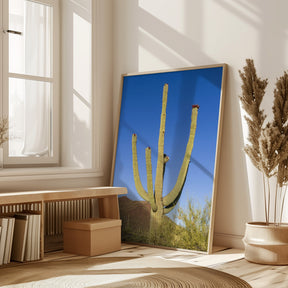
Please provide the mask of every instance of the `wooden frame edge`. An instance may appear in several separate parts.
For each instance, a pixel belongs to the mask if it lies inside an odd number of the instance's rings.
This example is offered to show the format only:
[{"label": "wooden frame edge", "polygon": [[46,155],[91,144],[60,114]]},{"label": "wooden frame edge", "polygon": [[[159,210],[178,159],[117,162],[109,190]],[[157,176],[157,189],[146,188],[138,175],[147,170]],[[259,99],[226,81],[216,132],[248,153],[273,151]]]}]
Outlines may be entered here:
[{"label": "wooden frame edge", "polygon": [[221,148],[222,137],[224,110],[224,104],[226,96],[226,88],[228,64],[222,64],[223,70],[221,88],[220,103],[218,121],[217,141],[216,144],[215,165],[214,170],[214,179],[212,195],[211,208],[210,223],[208,239],[208,244],[207,253],[210,254],[213,252],[213,247],[214,229],[216,209],[216,198],[218,187],[219,168]]},{"label": "wooden frame edge", "polygon": [[216,198],[218,186],[218,180],[221,144],[222,132],[223,119],[224,115],[224,104],[226,96],[226,87],[228,68],[228,64],[224,63],[219,64],[203,65],[199,66],[179,68],[163,70],[139,72],[122,74],[121,77],[121,85],[119,101],[118,106],[118,111],[116,127],[113,146],[113,156],[111,173],[110,178],[110,186],[114,186],[113,185],[115,166],[116,154],[117,150],[119,126],[121,110],[121,106],[123,90],[123,85],[124,77],[129,76],[133,76],[151,74],[164,73],[181,71],[190,70],[195,70],[212,68],[223,67],[221,86],[220,101],[218,119],[217,137],[215,157],[214,177],[214,181],[213,185],[211,206],[210,223],[208,237],[207,255],[213,253],[213,242],[216,207]]}]

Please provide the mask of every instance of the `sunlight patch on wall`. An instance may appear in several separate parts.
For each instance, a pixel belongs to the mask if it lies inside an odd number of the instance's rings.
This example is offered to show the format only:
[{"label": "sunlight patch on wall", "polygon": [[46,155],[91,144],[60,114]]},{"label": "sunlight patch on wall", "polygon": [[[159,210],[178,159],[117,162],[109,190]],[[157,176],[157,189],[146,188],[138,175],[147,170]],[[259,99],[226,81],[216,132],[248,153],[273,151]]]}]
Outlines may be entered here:
[{"label": "sunlight patch on wall", "polygon": [[91,102],[91,28],[91,23],[86,20],[78,15],[74,13],[73,16],[73,88],[87,101]]},{"label": "sunlight patch on wall", "polygon": [[155,17],[156,18],[170,27],[172,27],[178,31],[184,33],[186,30],[186,22],[184,17],[186,5],[186,0],[177,0],[176,6],[174,1],[158,0],[156,6],[154,1],[149,1],[139,0],[139,7]]},{"label": "sunlight patch on wall", "polygon": [[254,1],[247,0],[237,1],[222,0],[218,1],[214,1],[215,5],[222,7],[227,11],[231,11],[229,12],[240,19],[244,19],[251,24],[256,25],[254,24],[260,23],[261,19],[261,14],[258,4],[254,5]]},{"label": "sunlight patch on wall", "polygon": [[[241,55],[251,55],[251,48],[255,49],[252,54],[256,54],[259,48],[257,45],[243,45],[243,38],[246,38],[246,43],[254,43],[258,36],[258,30],[260,23],[259,17],[255,10],[248,7],[243,2],[223,1],[204,1],[203,5],[204,19],[207,19],[204,24],[203,29],[203,48],[205,52],[213,57],[216,55],[223,55],[223,58],[227,56],[227,49],[237,51],[241,46]],[[233,23],[233,25],[229,24]]]},{"label": "sunlight patch on wall", "polygon": [[92,159],[88,156],[92,154],[92,141],[82,141],[85,139],[92,139],[92,113],[91,109],[92,105],[92,91],[91,76],[92,78],[91,67],[92,60],[91,51],[91,37],[92,26],[90,16],[82,17],[81,13],[73,13],[73,137],[73,149],[73,162],[77,164],[78,167],[85,168],[92,167]]},{"label": "sunlight patch on wall", "polygon": [[[192,63],[182,56],[170,47],[166,45],[147,31],[140,27],[139,26],[138,32],[139,30],[139,35],[138,58],[138,63],[139,71],[147,71],[151,70],[151,63],[153,63],[153,70],[157,70],[175,67],[179,66],[179,63],[182,63],[183,66],[190,65]],[[175,63],[175,65],[171,64]],[[149,61],[146,60],[149,59]]]},{"label": "sunlight patch on wall", "polygon": [[83,168],[87,168],[92,167],[92,160],[90,156],[92,155],[92,141],[83,141],[83,139],[91,139],[91,106],[87,105],[81,98],[79,94],[74,91],[73,98],[73,109],[74,113],[73,120],[73,140],[71,144],[73,152],[73,162],[76,163],[78,167]]}]

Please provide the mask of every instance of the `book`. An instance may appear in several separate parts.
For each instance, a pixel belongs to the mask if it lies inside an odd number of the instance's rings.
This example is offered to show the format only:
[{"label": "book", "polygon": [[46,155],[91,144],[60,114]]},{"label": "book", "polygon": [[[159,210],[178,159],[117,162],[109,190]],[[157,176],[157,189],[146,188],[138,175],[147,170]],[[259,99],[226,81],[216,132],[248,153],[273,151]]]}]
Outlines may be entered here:
[{"label": "book", "polygon": [[27,261],[31,261],[32,259],[32,254],[31,249],[32,251],[32,246],[33,228],[33,218],[31,214],[27,214],[28,218],[27,236],[25,249],[24,260]]},{"label": "book", "polygon": [[11,254],[13,238],[14,230],[15,218],[9,217],[7,217],[8,221],[7,233],[6,238],[5,248],[4,255],[3,264],[11,263],[10,262]]},{"label": "book", "polygon": [[41,215],[35,215],[37,219],[36,224],[36,251],[35,260],[39,260],[41,257],[41,252],[40,254],[41,246],[40,244],[41,240]]},{"label": "book", "polygon": [[12,247],[11,260],[22,262],[24,261],[24,256],[26,244],[27,237],[28,219],[28,215],[22,214],[15,214],[14,216],[15,220],[14,233]]},{"label": "book", "polygon": [[2,265],[4,261],[4,255],[6,242],[6,238],[8,225],[8,218],[0,218],[0,224],[2,228],[1,230],[0,245],[0,265]]},{"label": "book", "polygon": [[33,220],[32,241],[31,260],[39,260],[40,258],[40,239],[41,229],[40,231],[41,223],[41,215],[39,214],[36,214],[32,215],[34,219]]},{"label": "book", "polygon": [[8,263],[10,263],[11,259],[12,246],[13,240],[14,231],[15,223],[15,218],[11,217],[13,218],[10,218],[9,221],[11,222],[12,228],[11,226],[11,231],[9,246],[8,259]]},{"label": "book", "polygon": [[39,260],[40,258],[40,248],[41,222],[41,215],[39,214],[33,214],[33,212],[27,213],[28,219],[27,236],[25,249],[24,258],[25,261],[30,261]]}]

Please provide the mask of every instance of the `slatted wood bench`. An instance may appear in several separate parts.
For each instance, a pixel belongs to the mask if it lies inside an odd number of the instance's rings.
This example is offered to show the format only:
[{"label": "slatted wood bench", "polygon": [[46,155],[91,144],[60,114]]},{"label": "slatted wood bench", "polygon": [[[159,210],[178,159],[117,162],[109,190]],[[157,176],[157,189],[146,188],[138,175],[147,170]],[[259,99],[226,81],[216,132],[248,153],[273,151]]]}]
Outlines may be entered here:
[{"label": "slatted wood bench", "polygon": [[11,215],[16,212],[21,212],[21,209],[37,211],[37,213],[41,214],[41,230],[40,249],[41,259],[44,259],[44,216],[45,218],[44,204],[50,202],[86,199],[98,199],[99,214],[99,218],[120,219],[118,199],[118,195],[127,194],[127,189],[124,187],[92,187],[90,188],[83,188],[59,190],[47,191],[12,192],[10,193],[0,193],[0,215]]}]

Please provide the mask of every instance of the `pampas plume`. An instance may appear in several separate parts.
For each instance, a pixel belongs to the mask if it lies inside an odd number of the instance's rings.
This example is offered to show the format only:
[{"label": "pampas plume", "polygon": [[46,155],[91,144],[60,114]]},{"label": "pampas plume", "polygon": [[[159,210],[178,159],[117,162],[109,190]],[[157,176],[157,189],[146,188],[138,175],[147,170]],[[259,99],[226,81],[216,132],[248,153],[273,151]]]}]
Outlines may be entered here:
[{"label": "pampas plume", "polygon": [[[257,76],[256,70],[253,59],[246,59],[246,66],[244,66],[243,71],[239,71],[242,82],[242,95],[239,96],[242,106],[246,113],[245,118],[248,128],[248,143],[245,147],[244,150],[251,160],[253,164],[259,171],[263,173],[264,185],[265,215],[267,225],[270,219],[269,215],[270,207],[270,186],[269,181],[272,176],[277,176],[277,185],[275,195],[274,224],[276,221],[276,207],[281,207],[279,224],[281,223],[286,192],[283,192],[281,196],[282,205],[277,205],[277,192],[278,186],[282,189],[284,185],[287,189],[288,179],[288,75],[286,71],[277,81],[275,85],[274,96],[274,103],[272,109],[274,118],[264,126],[266,115],[261,107],[262,100],[265,94],[265,90],[268,83],[267,79],[263,80]],[[268,188],[267,194],[265,190],[266,185]]]}]

